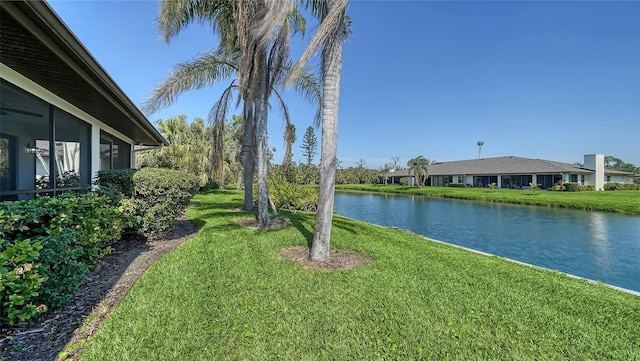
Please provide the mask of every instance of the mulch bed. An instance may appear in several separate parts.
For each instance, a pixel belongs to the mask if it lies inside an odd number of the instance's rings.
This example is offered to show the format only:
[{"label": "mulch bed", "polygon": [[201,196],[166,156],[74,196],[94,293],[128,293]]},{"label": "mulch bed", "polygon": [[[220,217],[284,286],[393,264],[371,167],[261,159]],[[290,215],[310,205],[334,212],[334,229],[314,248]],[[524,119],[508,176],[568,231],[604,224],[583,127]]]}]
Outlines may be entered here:
[{"label": "mulch bed", "polygon": [[179,246],[197,233],[198,227],[190,221],[180,218],[174,231],[161,238],[149,239],[133,234],[111,244],[113,251],[99,261],[98,265],[80,285],[79,290],[72,301],[65,309],[42,315],[25,325],[9,328],[5,325],[0,327],[0,360],[5,361],[13,360],[20,361],[42,361],[57,360],[59,352],[67,347],[71,350],[64,357],[76,359],[83,350],[87,339],[94,335],[107,317],[127,293],[131,287],[149,266],[165,254]]}]

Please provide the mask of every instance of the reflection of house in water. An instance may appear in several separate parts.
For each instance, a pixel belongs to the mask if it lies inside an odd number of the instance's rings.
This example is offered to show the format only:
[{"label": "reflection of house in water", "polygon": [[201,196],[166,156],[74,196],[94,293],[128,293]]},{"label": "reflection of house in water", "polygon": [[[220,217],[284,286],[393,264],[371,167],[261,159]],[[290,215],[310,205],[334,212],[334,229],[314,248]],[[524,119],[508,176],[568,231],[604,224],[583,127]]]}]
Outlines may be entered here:
[{"label": "reflection of house in water", "polygon": [[0,6],[0,109],[0,200],[12,200],[32,197],[36,193],[55,193],[79,186],[88,186],[98,170],[134,167],[133,149],[135,145],[161,145],[165,140],[49,6],[46,2],[19,1],[11,2],[1,1]]}]

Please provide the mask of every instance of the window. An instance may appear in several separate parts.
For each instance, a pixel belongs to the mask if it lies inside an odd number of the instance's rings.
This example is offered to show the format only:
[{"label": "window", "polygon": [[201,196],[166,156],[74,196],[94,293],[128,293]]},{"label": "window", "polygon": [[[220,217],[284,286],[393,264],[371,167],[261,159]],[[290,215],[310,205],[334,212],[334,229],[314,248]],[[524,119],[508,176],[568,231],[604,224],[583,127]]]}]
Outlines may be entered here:
[{"label": "window", "polygon": [[497,185],[497,176],[474,176],[474,186],[477,187],[487,187],[492,183],[496,183]]},{"label": "window", "polygon": [[528,186],[531,181],[532,183],[532,175],[513,175],[509,176],[502,176],[502,182],[501,187],[504,188],[517,189],[521,189],[525,186]]},{"label": "window", "polygon": [[100,152],[100,170],[111,169],[125,169],[131,167],[131,145],[112,135],[101,131]]},{"label": "window", "polygon": [[1,97],[0,110],[0,200],[15,200],[29,198],[35,193],[42,192],[56,194],[60,188],[75,188],[90,184],[90,125],[71,115],[16,87],[5,81],[0,81],[0,91]]},{"label": "window", "polygon": [[575,174],[570,174],[570,182],[577,182],[578,180],[578,176]]},{"label": "window", "polygon": [[537,175],[537,183],[540,184],[540,188],[543,189],[547,189],[553,187],[556,183],[562,179],[562,177],[559,173],[554,175]]}]

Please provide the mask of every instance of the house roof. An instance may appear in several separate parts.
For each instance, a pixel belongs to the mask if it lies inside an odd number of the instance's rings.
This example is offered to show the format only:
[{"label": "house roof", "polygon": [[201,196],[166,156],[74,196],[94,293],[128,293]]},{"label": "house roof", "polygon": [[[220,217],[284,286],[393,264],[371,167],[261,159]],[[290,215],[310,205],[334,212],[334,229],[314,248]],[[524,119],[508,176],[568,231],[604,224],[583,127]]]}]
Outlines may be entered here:
[{"label": "house roof", "polygon": [[[458,175],[477,176],[488,175],[531,174],[558,174],[562,173],[581,174],[592,174],[593,170],[577,165],[566,163],[547,160],[525,158],[513,156],[487,158],[433,163],[429,165],[428,172],[430,176]],[[633,173],[624,172],[605,169],[605,174],[616,175],[624,175],[633,176]],[[403,169],[387,174],[390,176],[406,176],[410,174],[407,169]]]},{"label": "house roof", "polygon": [[133,139],[137,144],[156,145],[165,143],[164,138],[133,103],[47,3],[42,1],[25,1],[13,2],[1,1],[0,6],[0,62],[33,81],[99,120]]}]

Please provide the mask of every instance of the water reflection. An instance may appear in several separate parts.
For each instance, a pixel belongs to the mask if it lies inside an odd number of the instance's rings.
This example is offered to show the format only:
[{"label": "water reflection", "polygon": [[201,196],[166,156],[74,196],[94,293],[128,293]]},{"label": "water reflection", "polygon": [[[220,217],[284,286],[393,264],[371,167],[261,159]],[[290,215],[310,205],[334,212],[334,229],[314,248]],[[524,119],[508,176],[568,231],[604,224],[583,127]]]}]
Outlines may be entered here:
[{"label": "water reflection", "polygon": [[635,290],[640,292],[640,217],[608,213],[558,209],[538,207],[429,198],[425,197],[366,194],[352,194],[336,193],[335,209],[338,214],[376,224],[401,228],[432,238],[505,257]]},{"label": "water reflection", "polygon": [[595,262],[606,271],[610,273],[610,262],[609,237],[606,220],[604,214],[599,212],[592,212],[590,215],[590,223],[591,243],[595,250],[596,251]]}]

